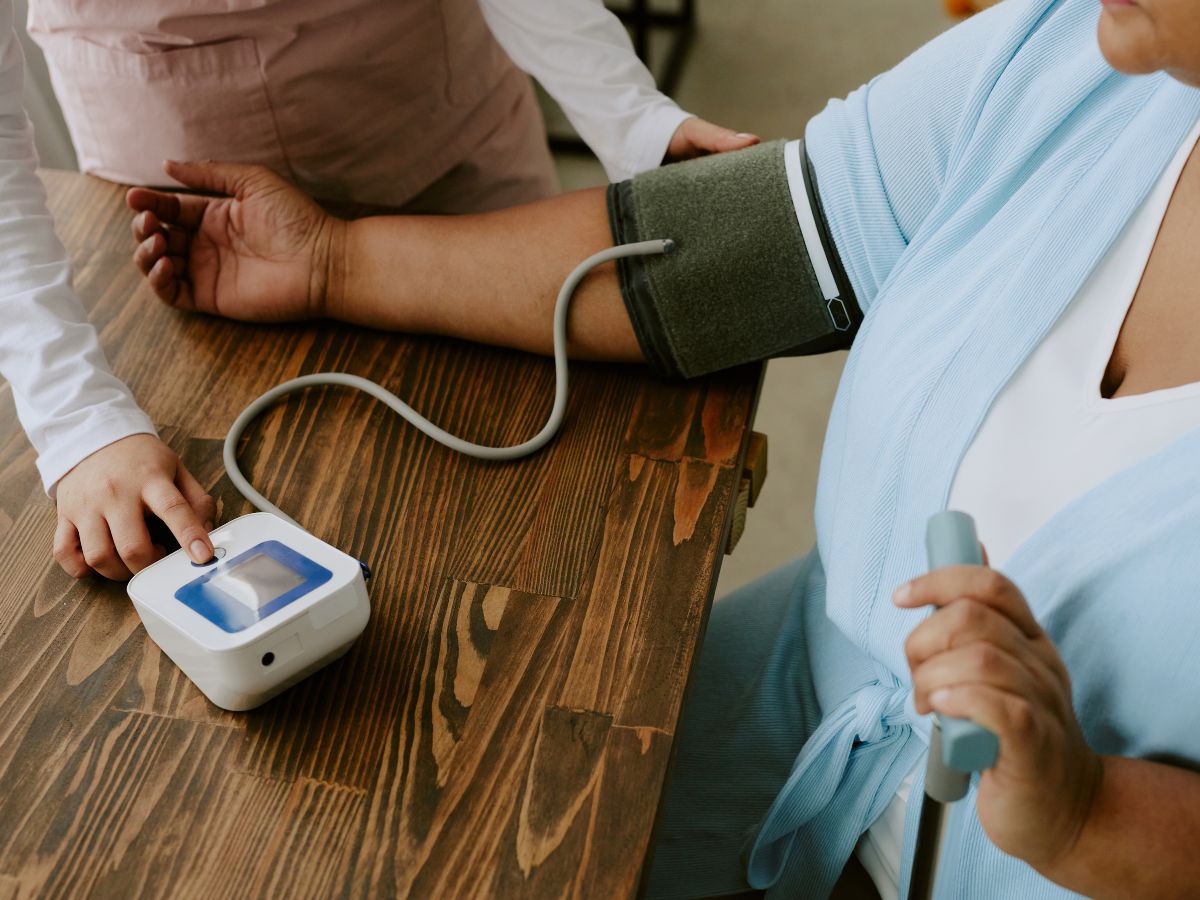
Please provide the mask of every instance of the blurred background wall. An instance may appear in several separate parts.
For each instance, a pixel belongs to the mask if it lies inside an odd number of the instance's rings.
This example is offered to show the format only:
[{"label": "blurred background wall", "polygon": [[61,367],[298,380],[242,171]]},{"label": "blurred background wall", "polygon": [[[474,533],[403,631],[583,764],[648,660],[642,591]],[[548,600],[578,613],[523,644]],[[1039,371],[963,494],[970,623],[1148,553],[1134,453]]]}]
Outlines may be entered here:
[{"label": "blurred background wall", "polygon": [[[766,139],[801,136],[806,121],[833,96],[841,96],[892,65],[951,24],[942,0],[697,0],[698,27],[674,95],[683,108],[718,124],[755,133]],[[840,353],[820,357],[771,361],[755,427],[770,437],[770,472],[764,494],[749,516],[746,532],[735,554],[724,561],[718,597],[811,548],[814,538],[812,511],[817,468],[828,412],[845,355]],[[38,47],[21,34],[26,56],[26,106],[33,118],[42,165],[53,168],[76,168],[75,156]],[[565,190],[605,183],[599,163],[578,154],[558,155],[559,178]],[[657,68],[667,47],[665,35],[655,33],[650,47],[652,68]],[[550,129],[563,132],[563,121],[548,99],[544,103]],[[16,0],[16,19],[24,24],[28,0]],[[673,8],[672,0],[656,0],[665,11]]]},{"label": "blurred background wall", "polygon": [[40,50],[25,31],[29,0],[14,0],[14,18],[25,58],[24,105],[33,123],[40,160],[43,167],[74,170],[78,168],[75,154],[63,117],[53,93],[46,64]]}]

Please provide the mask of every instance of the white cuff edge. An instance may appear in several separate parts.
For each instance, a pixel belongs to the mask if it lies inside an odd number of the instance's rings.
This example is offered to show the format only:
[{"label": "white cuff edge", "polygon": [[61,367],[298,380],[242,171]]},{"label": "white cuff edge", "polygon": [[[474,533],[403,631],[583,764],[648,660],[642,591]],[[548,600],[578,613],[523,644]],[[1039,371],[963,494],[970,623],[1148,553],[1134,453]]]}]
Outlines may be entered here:
[{"label": "white cuff edge", "polygon": [[784,148],[785,170],[797,219],[813,269],[825,300],[829,301],[839,297],[839,292],[831,266],[821,239],[814,212],[809,199],[807,173],[800,157],[800,140],[787,142]]},{"label": "white cuff edge", "polygon": [[68,439],[59,441],[57,448],[39,455],[36,464],[46,492],[50,498],[54,499],[58,482],[79,463],[97,451],[121,439],[136,434],[149,434],[157,436],[157,432],[151,420],[142,413],[120,412],[107,414],[97,420],[88,421],[75,432],[77,440]]}]

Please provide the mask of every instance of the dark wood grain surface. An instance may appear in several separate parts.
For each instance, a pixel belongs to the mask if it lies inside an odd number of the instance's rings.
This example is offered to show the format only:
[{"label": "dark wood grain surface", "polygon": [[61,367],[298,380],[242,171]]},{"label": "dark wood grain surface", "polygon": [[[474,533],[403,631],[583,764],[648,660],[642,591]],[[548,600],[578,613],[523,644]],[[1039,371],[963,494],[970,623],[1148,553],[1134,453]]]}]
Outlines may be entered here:
[{"label": "dark wood grain surface", "polygon": [[[623,897],[637,893],[688,676],[713,592],[761,372],[755,366],[687,384],[660,383],[636,368],[575,364],[565,430],[547,450],[521,463],[489,464],[452,454],[367,397],[330,388],[295,396],[269,413],[248,436],[240,454],[251,479],[312,532],[373,566],[371,624],[349,655],[254,712],[229,714],[209,704],[147,637],[120,584],[67,578],[49,557],[55,513],[40,484],[7,387],[0,398],[0,897]],[[479,442],[512,443],[532,435],[549,410],[554,379],[549,360],[456,342],[388,335],[326,322],[262,328],[173,312],[154,301],[130,262],[128,219],[118,188],[81,175],[45,172],[59,231],[75,261],[77,286],[112,363],[229,518],[251,511],[223,476],[219,444],[236,413],[260,392],[291,376],[321,370],[350,371],[382,382],[441,425]]]}]

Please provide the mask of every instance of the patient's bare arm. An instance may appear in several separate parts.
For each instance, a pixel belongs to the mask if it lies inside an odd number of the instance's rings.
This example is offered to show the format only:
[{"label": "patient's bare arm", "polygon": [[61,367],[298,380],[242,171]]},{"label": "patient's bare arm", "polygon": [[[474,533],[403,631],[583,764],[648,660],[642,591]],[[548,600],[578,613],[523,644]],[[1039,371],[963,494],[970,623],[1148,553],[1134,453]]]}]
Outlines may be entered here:
[{"label": "patient's bare arm", "polygon": [[[577,263],[611,243],[603,189],[587,190],[503,211],[467,216],[393,216],[347,222],[331,217],[291,185],[263,167],[216,163],[167,163],[167,173],[189,187],[225,196],[178,195],[135,187],[126,198],[135,215],[133,230],[138,246],[133,257],[157,295],[171,306],[249,321],[282,321],[326,316],[389,330],[440,334],[545,353],[552,351],[552,308],[560,285]],[[627,361],[643,358],[619,292],[613,263],[594,269],[577,291],[570,318],[570,350],[576,356]]]},{"label": "patient's bare arm", "polygon": [[[575,266],[586,257],[612,244],[602,187],[492,213],[453,217],[377,217],[341,224],[331,259],[327,311],[332,317],[391,330],[443,334],[542,353],[552,352],[551,315],[560,285]],[[595,269],[576,291],[571,314],[570,340],[573,355],[630,361],[643,358],[618,290],[614,264]]]}]

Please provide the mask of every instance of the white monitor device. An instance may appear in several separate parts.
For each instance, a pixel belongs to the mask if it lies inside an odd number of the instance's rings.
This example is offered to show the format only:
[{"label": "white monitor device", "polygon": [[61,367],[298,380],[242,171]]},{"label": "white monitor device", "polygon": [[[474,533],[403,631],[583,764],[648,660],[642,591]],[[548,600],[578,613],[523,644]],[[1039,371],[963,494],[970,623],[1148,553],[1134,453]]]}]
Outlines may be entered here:
[{"label": "white monitor device", "polygon": [[253,709],[346,652],[365,627],[370,613],[363,566],[350,556],[272,514],[259,512],[227,522],[211,534],[216,556],[208,564],[194,564],[181,549],[141,571],[129,582],[128,592],[150,636],[214,704],[228,710]]}]

